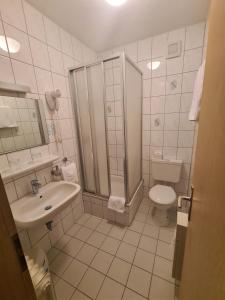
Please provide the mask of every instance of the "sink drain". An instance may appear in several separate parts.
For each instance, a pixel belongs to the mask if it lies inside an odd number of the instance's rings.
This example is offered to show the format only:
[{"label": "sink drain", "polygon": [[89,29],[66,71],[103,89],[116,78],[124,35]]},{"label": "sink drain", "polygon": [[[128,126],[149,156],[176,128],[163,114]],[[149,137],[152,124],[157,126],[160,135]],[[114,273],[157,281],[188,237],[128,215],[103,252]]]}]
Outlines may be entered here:
[{"label": "sink drain", "polygon": [[50,210],[52,207],[52,205],[49,205],[45,207],[45,210]]}]

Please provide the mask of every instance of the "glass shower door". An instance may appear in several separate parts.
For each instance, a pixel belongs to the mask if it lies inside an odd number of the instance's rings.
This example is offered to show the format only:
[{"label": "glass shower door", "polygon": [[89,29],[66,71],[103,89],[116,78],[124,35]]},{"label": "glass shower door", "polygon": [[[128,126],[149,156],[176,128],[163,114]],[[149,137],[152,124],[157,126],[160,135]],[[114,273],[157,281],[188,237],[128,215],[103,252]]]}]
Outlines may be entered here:
[{"label": "glass shower door", "polygon": [[79,138],[79,145],[82,162],[81,163],[81,170],[83,178],[84,191],[104,196],[109,196],[110,192],[108,167],[105,120],[104,103],[104,88],[103,65],[102,63],[98,63],[89,66],[76,69],[73,71],[73,75],[76,98],[75,104],[75,108]]},{"label": "glass shower door", "polygon": [[126,150],[127,179],[126,191],[127,203],[131,200],[142,178],[142,74],[129,59],[125,56],[125,73],[125,84],[124,89],[125,95],[124,99],[125,121]]}]

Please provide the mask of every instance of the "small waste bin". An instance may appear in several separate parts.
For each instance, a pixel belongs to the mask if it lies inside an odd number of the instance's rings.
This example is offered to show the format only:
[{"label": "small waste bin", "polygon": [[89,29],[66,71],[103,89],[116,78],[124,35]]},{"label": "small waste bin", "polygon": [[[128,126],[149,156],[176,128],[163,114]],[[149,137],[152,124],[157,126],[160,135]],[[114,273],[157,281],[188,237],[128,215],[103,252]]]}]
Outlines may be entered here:
[{"label": "small waste bin", "polygon": [[36,295],[38,300],[56,300],[55,294],[50,274],[49,270],[49,266],[47,257],[44,251],[40,248],[34,248],[31,250],[25,255],[28,267],[34,287]]}]

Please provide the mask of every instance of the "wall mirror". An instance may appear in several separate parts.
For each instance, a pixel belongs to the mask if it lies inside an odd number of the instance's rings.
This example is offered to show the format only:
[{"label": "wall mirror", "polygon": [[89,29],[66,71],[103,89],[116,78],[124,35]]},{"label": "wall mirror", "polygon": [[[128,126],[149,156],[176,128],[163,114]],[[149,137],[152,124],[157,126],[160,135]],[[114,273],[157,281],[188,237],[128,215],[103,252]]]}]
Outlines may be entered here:
[{"label": "wall mirror", "polygon": [[24,149],[38,146],[43,145],[48,143],[49,141],[46,122],[43,105],[42,101],[38,99],[26,98],[4,96],[0,96],[0,154],[7,153]]}]

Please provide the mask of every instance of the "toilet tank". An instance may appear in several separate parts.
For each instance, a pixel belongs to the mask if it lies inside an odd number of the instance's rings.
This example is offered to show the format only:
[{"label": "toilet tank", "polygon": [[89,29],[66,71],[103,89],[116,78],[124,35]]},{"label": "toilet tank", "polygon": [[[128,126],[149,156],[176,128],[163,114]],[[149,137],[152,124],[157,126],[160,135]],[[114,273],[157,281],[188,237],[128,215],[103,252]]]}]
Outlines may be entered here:
[{"label": "toilet tank", "polygon": [[152,159],[151,162],[152,173],[153,179],[161,181],[163,181],[175,183],[179,182],[181,174],[182,162],[181,160],[170,160]]}]

